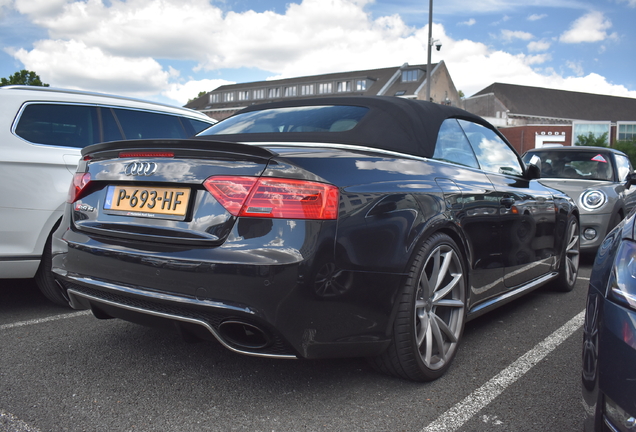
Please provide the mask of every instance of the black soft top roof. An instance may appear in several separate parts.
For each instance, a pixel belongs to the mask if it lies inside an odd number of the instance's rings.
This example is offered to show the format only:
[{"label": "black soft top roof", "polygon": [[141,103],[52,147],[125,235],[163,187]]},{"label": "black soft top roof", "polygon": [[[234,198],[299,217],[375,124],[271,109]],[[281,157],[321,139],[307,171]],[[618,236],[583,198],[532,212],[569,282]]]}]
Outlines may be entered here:
[{"label": "black soft top roof", "polygon": [[337,132],[279,132],[201,135],[198,139],[238,142],[319,142],[357,145],[428,157],[433,155],[439,129],[443,121],[449,118],[465,119],[481,124],[498,133],[494,127],[480,117],[458,108],[417,100],[386,96],[360,96],[356,97],[327,97],[268,103],[250,106],[238,112],[235,116],[244,113],[275,108],[310,106],[324,106],[337,105],[367,107],[369,111],[352,130]]}]

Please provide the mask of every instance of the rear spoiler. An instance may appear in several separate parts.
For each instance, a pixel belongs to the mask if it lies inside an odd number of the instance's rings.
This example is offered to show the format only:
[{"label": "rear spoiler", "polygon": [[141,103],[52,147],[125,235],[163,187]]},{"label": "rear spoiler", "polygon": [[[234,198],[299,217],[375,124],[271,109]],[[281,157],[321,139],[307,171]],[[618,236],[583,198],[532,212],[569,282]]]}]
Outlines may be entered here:
[{"label": "rear spoiler", "polygon": [[157,150],[170,150],[179,156],[200,156],[213,153],[217,154],[221,153],[237,155],[248,156],[259,159],[269,159],[278,154],[260,146],[221,141],[194,139],[155,139],[149,140],[140,139],[138,140],[124,140],[101,143],[88,146],[82,149],[81,153],[84,158],[89,155],[93,158],[115,158],[123,151],[127,152]]}]

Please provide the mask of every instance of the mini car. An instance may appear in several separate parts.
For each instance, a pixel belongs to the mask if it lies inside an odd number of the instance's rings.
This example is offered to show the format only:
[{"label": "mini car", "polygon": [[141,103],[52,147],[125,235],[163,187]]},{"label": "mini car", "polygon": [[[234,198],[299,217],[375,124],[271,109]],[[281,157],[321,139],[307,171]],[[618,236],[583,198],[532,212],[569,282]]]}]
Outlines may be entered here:
[{"label": "mini car", "polygon": [[636,252],[635,217],[633,213],[610,232],[599,247],[590,278],[585,317],[582,363],[582,388],[586,417],[584,428],[585,432],[597,432],[610,431],[627,432],[636,430],[636,332]]},{"label": "mini car", "polygon": [[64,219],[53,239],[53,271],[73,309],[91,309],[96,318],[119,318],[158,326],[167,321],[188,339],[213,338],[232,351],[250,355],[278,358],[368,357],[377,370],[415,381],[432,380],[444,374],[456,354],[465,322],[547,283],[563,291],[573,290],[579,270],[579,224],[577,207],[567,195],[538,183],[539,168],[525,164],[497,130],[483,119],[455,107],[393,97],[328,97],[251,106],[188,140],[134,140],[87,146],[71,187]]},{"label": "mini car", "polygon": [[80,157],[80,149],[90,144],[127,138],[187,138],[217,122],[196,111],[145,101],[117,96],[47,87],[25,86],[0,86],[0,219],[0,279],[35,278],[38,286],[44,295],[56,304],[69,306],[67,300],[62,296],[50,272],[50,236],[61,220],[68,187]]},{"label": "mini car", "polygon": [[530,150],[523,155],[523,161],[528,162],[535,156],[541,160],[541,183],[567,193],[577,204],[580,211],[581,233],[581,252],[594,254],[607,233],[629,213],[636,201],[636,188],[632,189],[632,167],[628,157],[622,152],[611,148],[578,146],[568,146],[566,147],[547,147]]}]

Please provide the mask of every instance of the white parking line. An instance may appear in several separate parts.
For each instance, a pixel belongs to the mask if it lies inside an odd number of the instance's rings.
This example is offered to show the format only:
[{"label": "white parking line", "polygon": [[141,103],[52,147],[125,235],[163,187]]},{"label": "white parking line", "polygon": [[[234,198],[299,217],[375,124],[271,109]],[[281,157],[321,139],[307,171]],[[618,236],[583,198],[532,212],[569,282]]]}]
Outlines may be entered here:
[{"label": "white parking line", "polygon": [[0,331],[13,328],[18,327],[37,324],[64,319],[72,318],[80,316],[90,315],[92,311],[88,310],[59,315],[52,316],[50,317],[25,321],[8,324],[0,325]]},{"label": "white parking line", "polygon": [[454,432],[497,397],[509,386],[515,382],[583,325],[585,311],[582,311],[565,324],[486,383],[463,400],[447,411],[423,429],[423,432]]},{"label": "white parking line", "polygon": [[0,410],[0,431],[13,432],[40,432],[39,429],[29,425],[11,414]]}]

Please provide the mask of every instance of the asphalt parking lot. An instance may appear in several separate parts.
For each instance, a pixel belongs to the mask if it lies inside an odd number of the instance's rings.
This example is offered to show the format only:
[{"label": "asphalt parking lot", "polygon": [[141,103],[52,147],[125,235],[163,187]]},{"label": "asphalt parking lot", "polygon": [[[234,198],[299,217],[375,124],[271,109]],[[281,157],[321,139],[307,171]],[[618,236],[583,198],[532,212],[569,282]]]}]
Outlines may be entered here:
[{"label": "asphalt parking lot", "polygon": [[89,313],[56,307],[43,299],[32,281],[3,281],[0,297],[0,432],[15,431],[396,431],[448,432],[581,431],[583,413],[580,394],[581,327],[591,261],[584,261],[575,290],[564,294],[542,289],[467,324],[458,356],[446,375],[433,383],[417,384],[375,373],[362,358],[315,361],[262,359],[234,354],[214,343],[187,344],[176,333],[144,327],[117,320],[98,321]]}]

